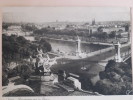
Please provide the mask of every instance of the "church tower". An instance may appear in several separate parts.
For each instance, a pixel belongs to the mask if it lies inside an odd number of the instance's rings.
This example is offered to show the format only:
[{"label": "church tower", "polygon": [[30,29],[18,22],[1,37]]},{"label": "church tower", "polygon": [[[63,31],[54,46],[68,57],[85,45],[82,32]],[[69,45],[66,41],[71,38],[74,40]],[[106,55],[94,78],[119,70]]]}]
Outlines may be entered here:
[{"label": "church tower", "polygon": [[95,19],[93,19],[92,22],[92,26],[95,25]]}]

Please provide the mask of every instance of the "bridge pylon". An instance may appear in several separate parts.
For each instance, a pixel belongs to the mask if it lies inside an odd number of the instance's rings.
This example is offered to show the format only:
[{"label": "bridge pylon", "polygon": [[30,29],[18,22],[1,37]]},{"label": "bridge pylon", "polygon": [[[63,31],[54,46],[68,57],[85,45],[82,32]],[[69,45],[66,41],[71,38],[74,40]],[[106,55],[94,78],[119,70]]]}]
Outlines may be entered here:
[{"label": "bridge pylon", "polygon": [[117,44],[114,44],[116,52],[115,61],[118,62],[122,62],[123,60],[121,56],[120,50],[121,46],[121,45],[118,40]]}]

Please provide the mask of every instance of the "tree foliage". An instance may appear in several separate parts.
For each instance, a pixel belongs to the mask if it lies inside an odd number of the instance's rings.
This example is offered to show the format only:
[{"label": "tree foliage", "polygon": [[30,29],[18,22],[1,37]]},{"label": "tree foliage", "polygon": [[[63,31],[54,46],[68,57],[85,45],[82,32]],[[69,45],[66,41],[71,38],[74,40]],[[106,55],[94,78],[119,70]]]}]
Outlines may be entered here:
[{"label": "tree foliage", "polygon": [[29,58],[30,54],[32,57],[35,53],[36,54],[37,51],[36,50],[37,48],[41,48],[42,50],[47,51],[45,52],[51,51],[51,46],[48,42],[43,39],[39,41],[35,42],[37,43],[32,43],[24,38],[25,37],[20,36],[18,37],[15,35],[7,36],[3,34],[2,37],[2,57],[4,62],[9,63],[13,61],[20,61],[24,59]]},{"label": "tree foliage", "polygon": [[[109,60],[111,61],[108,61],[108,63],[105,67],[105,70],[99,73],[100,78],[101,80],[97,82],[94,88],[97,92],[107,95],[121,95],[119,94],[123,95],[121,94],[125,95],[127,90],[132,90],[132,75],[131,64],[124,63],[125,62],[118,63],[113,60]],[[129,62],[131,63],[131,61]]]},{"label": "tree foliage", "polygon": [[115,38],[116,36],[116,31],[111,31],[109,35],[109,38]]},{"label": "tree foliage", "polygon": [[[24,37],[20,36],[19,37],[15,35],[7,36],[3,34],[2,37],[2,73],[3,71],[2,75],[3,85],[7,84],[8,78],[11,77],[18,75],[18,71],[17,69],[12,69],[10,64],[12,63],[16,63],[16,65],[20,65],[21,71],[19,73],[21,73],[21,77],[22,75],[25,79],[28,75],[29,77],[30,71],[29,66],[31,65],[25,65],[29,63],[24,60],[29,58],[29,56],[35,57],[36,53],[37,55],[37,50],[35,49],[39,48],[43,49],[42,50],[46,52],[51,51],[51,46],[48,42],[43,39],[41,39],[41,40],[34,43],[31,42],[25,39]],[[24,61],[25,63],[22,65],[21,65]]]},{"label": "tree foliage", "polygon": [[35,25],[23,24],[22,23],[21,27],[24,32],[34,31],[38,29],[37,28]]}]

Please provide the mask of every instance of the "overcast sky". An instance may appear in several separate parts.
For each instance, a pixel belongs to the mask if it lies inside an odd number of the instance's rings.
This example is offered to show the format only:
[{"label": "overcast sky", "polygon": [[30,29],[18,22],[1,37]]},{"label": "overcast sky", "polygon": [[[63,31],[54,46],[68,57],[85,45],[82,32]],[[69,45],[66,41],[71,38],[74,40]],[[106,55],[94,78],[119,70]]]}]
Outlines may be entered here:
[{"label": "overcast sky", "polygon": [[55,22],[56,20],[61,21],[81,22],[88,22],[95,18],[96,21],[129,21],[130,19],[130,8],[114,7],[110,8],[112,7],[5,7],[7,8],[3,8],[3,21],[6,22]]}]

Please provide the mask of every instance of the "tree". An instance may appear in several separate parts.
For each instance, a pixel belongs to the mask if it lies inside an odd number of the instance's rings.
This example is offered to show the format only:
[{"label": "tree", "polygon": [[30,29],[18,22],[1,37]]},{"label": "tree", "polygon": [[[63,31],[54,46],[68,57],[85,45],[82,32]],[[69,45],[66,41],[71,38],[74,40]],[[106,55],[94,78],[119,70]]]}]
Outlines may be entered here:
[{"label": "tree", "polygon": [[2,86],[4,86],[8,85],[9,82],[8,77],[8,73],[4,71],[2,71]]},{"label": "tree", "polygon": [[33,50],[29,48],[31,44],[32,45],[34,44],[32,44],[23,37],[21,36],[19,37],[15,36],[11,35],[13,36],[8,36],[2,35],[2,53],[3,51],[2,57],[4,61],[5,59],[5,62],[10,64],[10,62],[15,62],[23,60],[24,58],[28,58],[28,57],[31,51],[31,54]]},{"label": "tree", "polygon": [[117,36],[119,38],[123,37],[122,36],[120,32]]},{"label": "tree", "polygon": [[108,36],[107,32],[103,32],[98,35],[102,38],[100,39],[106,39]]},{"label": "tree", "polygon": [[104,79],[107,78],[107,75],[105,71],[100,71],[102,72],[99,72],[100,79]]},{"label": "tree", "polygon": [[103,32],[103,27],[101,26],[97,28],[98,33],[99,32]]},{"label": "tree", "polygon": [[109,35],[109,38],[115,38],[116,36],[116,31],[111,31]]},{"label": "tree", "polygon": [[52,47],[51,46],[45,39],[41,39],[38,43],[40,47],[38,48],[43,48],[41,49],[45,52],[47,52],[51,51]]},{"label": "tree", "polygon": [[128,64],[121,62],[122,63],[118,63],[113,60],[109,60],[106,66],[105,65],[105,70],[99,73],[100,79],[101,80],[97,82],[94,88],[95,90],[96,91],[103,94],[108,95],[125,95],[127,90],[132,90],[132,81],[131,68]]},{"label": "tree", "polygon": [[119,28],[118,33],[122,33],[123,31],[124,30],[120,29]]},{"label": "tree", "polygon": [[[21,74],[19,75],[25,79],[27,79],[31,74],[32,70],[30,69],[33,68],[29,65],[24,64],[20,66],[20,71],[18,71],[18,74]],[[18,65],[18,67],[19,67],[19,66]]]},{"label": "tree", "polygon": [[22,24],[24,25],[21,25],[22,30],[25,32],[33,31],[37,30],[37,27],[34,25],[26,24]]},{"label": "tree", "polygon": [[107,95],[126,95],[126,91],[128,90],[132,90],[132,86],[131,82],[122,82],[124,83],[119,82],[115,83],[117,82],[114,83],[106,79],[102,80],[101,80],[97,82],[94,88],[94,90],[102,94]]},{"label": "tree", "polygon": [[127,25],[129,24],[125,25],[125,31],[128,32],[129,30],[129,25]]},{"label": "tree", "polygon": [[2,29],[3,29],[7,30],[9,26],[10,25],[4,24],[2,25]]},{"label": "tree", "polygon": [[111,68],[112,70],[115,66],[116,62],[113,60],[109,60],[106,66],[105,67],[105,72],[111,71]]}]

